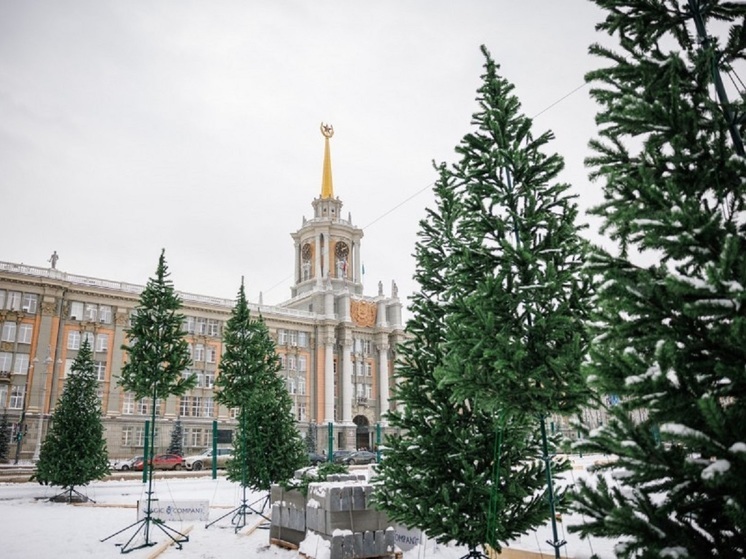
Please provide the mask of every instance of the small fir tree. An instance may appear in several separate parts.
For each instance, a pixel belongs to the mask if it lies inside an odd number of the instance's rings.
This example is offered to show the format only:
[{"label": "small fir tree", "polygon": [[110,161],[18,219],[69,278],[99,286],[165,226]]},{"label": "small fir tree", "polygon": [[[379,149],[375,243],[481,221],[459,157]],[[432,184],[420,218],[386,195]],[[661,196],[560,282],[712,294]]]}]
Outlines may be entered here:
[{"label": "small fir tree", "polygon": [[317,426],[310,421],[309,422],[305,439],[306,448],[308,452],[316,452],[317,440]]},{"label": "small fir tree", "polygon": [[451,388],[442,386],[435,374],[445,361],[445,322],[450,302],[448,298],[453,269],[450,265],[455,250],[457,224],[462,217],[463,208],[456,195],[453,177],[442,164],[435,187],[436,209],[428,209],[426,219],[422,220],[415,249],[416,265],[415,278],[421,287],[411,300],[412,317],[406,325],[411,337],[399,347],[394,397],[401,405],[387,415],[390,427],[401,434],[389,435],[385,442],[385,457],[378,466],[378,480],[374,500],[390,518],[407,526],[420,528],[439,542],[453,541],[470,547],[475,554],[478,546],[489,542],[495,548],[545,522],[550,515],[545,503],[545,473],[538,434],[529,421],[518,413],[499,419],[497,414],[473,407],[468,401],[453,401]]},{"label": "small fir tree", "polygon": [[[595,254],[590,266],[602,282],[594,302],[594,340],[590,350],[589,378],[601,396],[613,396],[607,425],[587,433],[580,450],[614,455],[616,459],[599,468],[601,475],[581,483],[575,507],[584,517],[578,531],[620,541],[614,550],[619,558],[676,557],[746,557],[746,398],[746,189],[746,161],[739,143],[746,129],[744,93],[731,104],[718,91],[719,68],[728,71],[746,52],[746,5],[742,3],[698,0],[595,0],[607,16],[597,28],[620,40],[620,52],[598,44],[589,49],[606,64],[586,77],[594,84],[592,95],[599,104],[599,137],[590,143],[595,153],[588,161],[593,178],[602,180],[605,201],[593,211],[603,219],[604,230],[619,244],[621,251]],[[716,26],[728,33],[725,40],[707,36]],[[646,268],[639,254],[652,254],[656,263]]]},{"label": "small fir tree", "polygon": [[2,415],[0,418],[0,463],[4,463],[8,461],[10,449],[11,435],[11,424],[8,418],[7,410],[4,410]]},{"label": "small fir tree", "polygon": [[42,445],[39,460],[36,466],[35,479],[41,483],[59,486],[66,489],[67,500],[71,499],[76,487],[87,485],[91,481],[100,479],[107,475],[110,470],[103,424],[101,418],[101,405],[97,394],[98,385],[93,358],[87,337],[83,342],[73,363],[60,398],[51,417],[51,426]]},{"label": "small fir tree", "polygon": [[183,428],[180,419],[175,422],[171,432],[171,436],[170,443],[168,449],[168,453],[183,456]]},{"label": "small fir tree", "polygon": [[295,470],[307,462],[303,441],[296,427],[292,414],[292,401],[281,378],[277,374],[281,367],[274,343],[262,318],[256,319],[251,318],[242,281],[234,308],[224,330],[224,348],[215,385],[217,402],[232,408],[239,408],[237,429],[234,438],[234,458],[228,462],[227,473],[229,479],[251,488],[259,490],[268,490],[272,484],[286,481],[291,478]]}]

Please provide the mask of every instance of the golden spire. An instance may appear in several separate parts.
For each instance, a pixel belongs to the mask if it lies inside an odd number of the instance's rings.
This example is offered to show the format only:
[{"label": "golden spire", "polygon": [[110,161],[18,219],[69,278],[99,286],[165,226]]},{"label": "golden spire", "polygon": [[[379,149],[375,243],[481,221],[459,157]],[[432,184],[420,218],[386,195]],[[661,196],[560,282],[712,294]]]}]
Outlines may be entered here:
[{"label": "golden spire", "polygon": [[322,122],[320,127],[322,135],[325,137],[325,144],[322,179],[321,198],[324,199],[333,198],[333,188],[331,166],[329,140],[334,134],[333,126]]}]

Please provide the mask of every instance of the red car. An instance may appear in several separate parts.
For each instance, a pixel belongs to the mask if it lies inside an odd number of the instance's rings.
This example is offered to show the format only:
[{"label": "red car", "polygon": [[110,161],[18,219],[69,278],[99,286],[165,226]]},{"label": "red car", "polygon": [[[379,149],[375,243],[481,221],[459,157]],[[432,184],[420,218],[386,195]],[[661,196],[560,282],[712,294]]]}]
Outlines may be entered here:
[{"label": "red car", "polygon": [[[184,460],[182,456],[171,454],[163,454],[161,455],[157,455],[152,459],[149,462],[153,469],[174,470],[181,470],[184,466]],[[132,469],[142,471],[143,467],[143,460],[141,459],[133,464]]]}]

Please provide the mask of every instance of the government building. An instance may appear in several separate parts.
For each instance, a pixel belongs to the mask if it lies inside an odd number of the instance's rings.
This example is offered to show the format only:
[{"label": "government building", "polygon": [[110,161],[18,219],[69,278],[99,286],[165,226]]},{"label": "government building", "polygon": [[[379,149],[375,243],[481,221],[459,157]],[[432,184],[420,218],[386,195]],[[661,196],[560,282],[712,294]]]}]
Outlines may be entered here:
[{"label": "government building", "polygon": [[[249,304],[253,318],[261,314],[270,330],[283,366],[281,372],[293,401],[293,411],[301,434],[316,433],[317,449],[326,448],[330,423],[334,449],[372,448],[378,434],[386,428],[381,416],[389,409],[396,347],[404,338],[402,306],[393,280],[387,294],[379,282],[377,296],[363,296],[362,269],[362,230],[342,215],[342,201],[334,196],[329,142],[334,130],[322,124],[325,145],[320,195],[312,201],[313,213],[291,236],[295,246],[291,298],[278,306]],[[36,460],[50,420],[83,339],[89,339],[93,351],[110,458],[128,457],[142,452],[146,419],[150,419],[151,399],[137,400],[116,384],[127,355],[120,347],[127,341],[125,332],[144,286],[82,276],[57,270],[54,259],[50,269],[0,261],[0,414],[6,413],[14,432],[8,459]],[[182,301],[183,329],[190,347],[193,364],[184,374],[197,376],[197,387],[186,395],[156,402],[158,415],[155,453],[166,451],[177,419],[182,425],[184,454],[194,453],[212,444],[214,421],[221,439],[235,429],[235,411],[216,404],[213,389],[223,348],[222,332],[236,301],[178,292]]]}]

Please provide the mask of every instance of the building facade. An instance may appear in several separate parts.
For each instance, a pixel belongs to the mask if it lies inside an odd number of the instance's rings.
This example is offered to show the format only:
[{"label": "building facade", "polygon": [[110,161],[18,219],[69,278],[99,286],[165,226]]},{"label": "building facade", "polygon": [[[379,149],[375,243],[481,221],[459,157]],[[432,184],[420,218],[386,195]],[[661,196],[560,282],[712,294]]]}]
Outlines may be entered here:
[{"label": "building facade", "polygon": [[[315,433],[318,449],[326,448],[330,423],[334,448],[351,449],[374,446],[379,424],[385,430],[382,414],[389,409],[396,346],[403,340],[402,307],[394,281],[387,295],[379,282],[377,296],[363,296],[361,229],[342,217],[342,201],[334,196],[329,149],[332,128],[322,125],[325,144],[321,193],[312,203],[314,215],[291,235],[295,244],[294,277],[290,300],[276,306],[250,304],[251,313],[263,316],[276,343],[284,377],[301,434]],[[88,339],[93,349],[108,446],[111,458],[135,455],[144,444],[145,421],[150,418],[151,399],[136,400],[116,384],[126,357],[121,347],[143,286],[76,275],[55,269],[0,262],[0,414],[6,412],[14,430],[10,459],[36,460],[50,419],[83,339]],[[221,433],[235,429],[235,411],[216,404],[213,389],[223,348],[222,331],[236,301],[180,292],[185,318],[183,329],[190,345],[193,364],[184,374],[197,376],[197,387],[186,395],[156,402],[158,409],[156,452],[166,450],[175,421],[181,421],[185,454],[211,445],[215,420]]]}]

